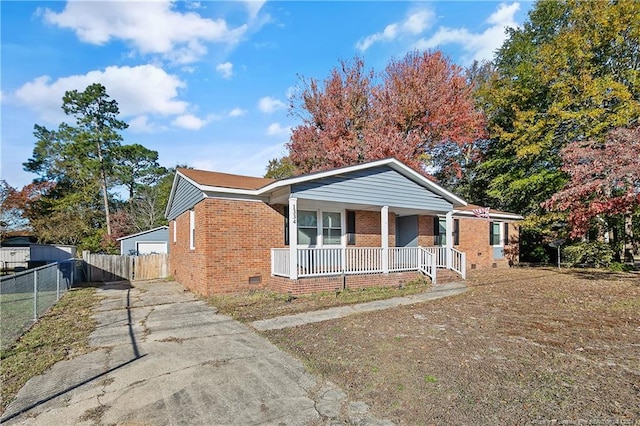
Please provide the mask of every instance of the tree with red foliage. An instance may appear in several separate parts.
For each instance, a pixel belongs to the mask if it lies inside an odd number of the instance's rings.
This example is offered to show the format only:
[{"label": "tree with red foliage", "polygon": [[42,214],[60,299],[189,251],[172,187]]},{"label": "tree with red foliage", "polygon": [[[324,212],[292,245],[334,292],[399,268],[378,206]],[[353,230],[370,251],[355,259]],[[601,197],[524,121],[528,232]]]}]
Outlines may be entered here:
[{"label": "tree with red foliage", "polygon": [[299,101],[299,106],[291,105],[292,113],[302,119],[302,124],[294,128],[288,147],[290,159],[299,173],[306,173],[359,163],[371,159],[371,148],[365,138],[365,134],[370,125],[373,71],[365,71],[364,61],[357,56],[352,63],[341,61],[340,68],[334,68],[322,87],[317,79],[302,79],[305,89],[293,99],[293,103]]},{"label": "tree with red foliage", "polygon": [[593,219],[599,216],[622,215],[632,215],[640,206],[640,125],[633,128],[621,128],[610,131],[603,142],[589,141],[574,141],[560,152],[564,163],[562,169],[570,178],[568,184],[542,205],[549,210],[569,211],[568,220],[571,226],[571,236],[576,237],[584,236],[589,229]]},{"label": "tree with red foliage", "polygon": [[50,192],[55,185],[55,183],[47,181],[39,181],[26,185],[19,190],[11,186],[4,179],[0,183],[0,197],[1,225],[2,235],[14,231],[22,231],[30,229],[30,218],[37,216],[38,202],[42,197]]},{"label": "tree with red foliage", "polygon": [[373,85],[374,75],[372,71],[365,71],[363,60],[356,57],[352,63],[341,62],[341,69],[334,69],[322,88],[317,80],[303,81],[306,87],[298,96],[299,104],[291,107],[303,119],[303,123],[294,129],[288,146],[291,160],[299,172],[312,172],[394,156],[425,175],[428,167],[441,176],[461,176],[464,161],[473,158],[474,142],[486,136],[484,115],[475,108],[471,88],[461,68],[453,64],[439,52],[414,52],[406,55],[402,60],[390,62],[384,73],[379,74],[381,85]]}]

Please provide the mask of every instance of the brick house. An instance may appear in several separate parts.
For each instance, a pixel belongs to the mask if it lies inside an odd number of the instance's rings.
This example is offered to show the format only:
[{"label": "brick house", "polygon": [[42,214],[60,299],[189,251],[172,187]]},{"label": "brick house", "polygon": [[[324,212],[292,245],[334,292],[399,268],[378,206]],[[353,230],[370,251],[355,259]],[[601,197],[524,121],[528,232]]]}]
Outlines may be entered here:
[{"label": "brick house", "polygon": [[189,169],[177,169],[166,211],[169,223],[170,265],[175,279],[198,294],[228,293],[263,288],[295,294],[372,286],[393,285],[425,275],[436,283],[439,275],[455,273],[463,279],[468,269],[509,266],[504,251],[505,241],[517,241],[519,214],[490,211],[490,219],[478,217],[478,209],[395,159],[391,158],[311,174],[276,180]]}]

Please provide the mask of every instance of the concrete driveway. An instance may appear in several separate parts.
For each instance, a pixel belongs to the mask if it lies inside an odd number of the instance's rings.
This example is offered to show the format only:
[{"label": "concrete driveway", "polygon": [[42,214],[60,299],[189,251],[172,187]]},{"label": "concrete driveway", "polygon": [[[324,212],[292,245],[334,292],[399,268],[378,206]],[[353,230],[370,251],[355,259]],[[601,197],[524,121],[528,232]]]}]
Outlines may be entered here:
[{"label": "concrete driveway", "polygon": [[136,284],[132,289],[127,285],[109,285],[98,290],[98,294],[104,297],[96,311],[97,327],[89,340],[95,351],[68,361],[59,362],[44,374],[30,380],[21,390],[0,421],[7,424],[66,425],[72,424],[101,425],[254,425],[263,424],[286,425],[323,424],[391,424],[371,416],[366,404],[349,400],[337,386],[308,373],[300,362],[280,350],[246,326],[216,312],[215,308],[198,299],[175,282],[151,282]]}]

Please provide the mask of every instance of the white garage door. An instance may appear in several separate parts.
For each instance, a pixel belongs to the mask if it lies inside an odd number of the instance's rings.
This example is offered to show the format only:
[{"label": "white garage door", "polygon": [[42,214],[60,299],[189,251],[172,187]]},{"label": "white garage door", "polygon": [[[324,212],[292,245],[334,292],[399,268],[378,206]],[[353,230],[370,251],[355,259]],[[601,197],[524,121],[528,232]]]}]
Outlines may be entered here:
[{"label": "white garage door", "polygon": [[163,253],[167,253],[167,242],[137,242],[137,250],[139,255],[146,254]]}]

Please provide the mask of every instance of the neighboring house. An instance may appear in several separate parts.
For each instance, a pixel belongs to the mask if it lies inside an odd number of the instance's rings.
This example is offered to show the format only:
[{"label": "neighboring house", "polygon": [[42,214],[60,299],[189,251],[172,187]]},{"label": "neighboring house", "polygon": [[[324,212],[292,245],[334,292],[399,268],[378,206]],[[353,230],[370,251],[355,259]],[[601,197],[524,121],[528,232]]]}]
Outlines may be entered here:
[{"label": "neighboring house", "polygon": [[436,281],[440,270],[450,269],[464,278],[467,269],[508,266],[503,250],[506,240],[517,240],[519,215],[490,211],[491,220],[479,217],[465,201],[395,159],[385,159],[322,172],[276,180],[181,168],[177,170],[166,211],[169,222],[170,262],[175,279],[195,292],[203,295],[246,291],[260,287],[295,294],[372,286],[397,285],[423,274]]},{"label": "neighboring house", "polygon": [[126,236],[117,239],[120,243],[121,254],[134,256],[148,254],[168,253],[169,251],[168,243],[169,239],[169,233],[168,226],[162,226],[149,230]]},{"label": "neighboring house", "polygon": [[0,248],[0,267],[3,270],[17,270],[36,267],[49,263],[75,258],[77,250],[75,246],[65,245],[43,244],[30,243],[34,238],[26,237],[13,237],[13,238],[3,241]]}]

